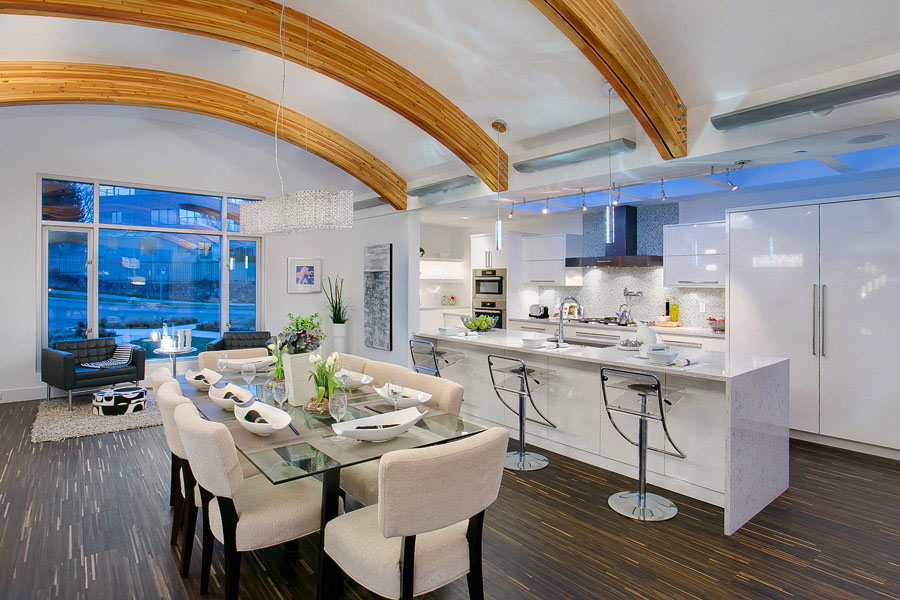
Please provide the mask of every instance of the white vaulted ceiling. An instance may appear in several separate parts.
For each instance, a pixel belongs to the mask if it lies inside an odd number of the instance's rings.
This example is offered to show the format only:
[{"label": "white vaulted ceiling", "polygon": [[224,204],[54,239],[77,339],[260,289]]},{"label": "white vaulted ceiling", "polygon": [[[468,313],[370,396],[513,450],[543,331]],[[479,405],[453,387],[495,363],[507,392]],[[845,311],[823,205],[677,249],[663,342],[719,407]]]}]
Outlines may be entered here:
[{"label": "white vaulted ceiling", "polygon": [[[493,136],[489,123],[498,116],[510,124],[500,143],[513,159],[567,149],[606,139],[607,100],[601,93],[604,80],[578,49],[527,0],[288,0],[288,5],[343,31],[410,70],[448,98]],[[861,63],[879,61],[883,71],[900,69],[900,3],[895,0],[859,0],[855,2],[691,0],[683,2],[616,0],[655,55],[690,109]],[[280,93],[281,61],[275,56],[208,38],[155,29],[85,20],[0,14],[0,61],[62,61],[113,64],[172,71],[216,81],[277,101]],[[398,114],[341,83],[288,62],[285,104],[361,144],[412,184],[471,173],[448,149]],[[637,130],[638,150],[621,169],[634,169],[662,162]],[[750,145],[750,139],[714,133],[715,148],[689,143],[704,154],[727,150],[727,143]],[[539,178],[526,178],[522,186],[550,185],[576,175],[564,169],[544,172]],[[620,102],[613,105],[614,124],[637,131]],[[705,115],[689,124],[693,132],[709,130]],[[589,166],[598,174],[606,171],[606,160]]]}]

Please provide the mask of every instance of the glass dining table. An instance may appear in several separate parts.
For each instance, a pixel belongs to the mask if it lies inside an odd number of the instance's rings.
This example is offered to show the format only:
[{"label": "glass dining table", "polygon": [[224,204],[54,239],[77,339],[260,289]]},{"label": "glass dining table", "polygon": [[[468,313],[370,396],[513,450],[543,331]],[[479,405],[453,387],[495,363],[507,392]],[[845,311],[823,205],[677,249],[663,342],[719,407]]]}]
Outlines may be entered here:
[{"label": "glass dining table", "polygon": [[[292,425],[265,437],[258,436],[243,428],[236,419],[233,412],[224,410],[212,402],[206,392],[198,390],[178,377],[184,395],[192,400],[202,415],[208,420],[223,423],[231,433],[238,451],[273,484],[277,485],[307,477],[316,477],[322,481],[322,500],[317,599],[334,598],[337,592],[335,587],[341,579],[324,552],[324,531],[326,523],[339,515],[340,473],[342,468],[380,459],[386,453],[396,450],[426,447],[466,437],[484,430],[480,424],[425,406],[419,408],[426,414],[415,426],[394,439],[383,442],[364,442],[337,436],[331,427],[335,421],[329,414],[314,414],[286,402],[282,408],[292,416]],[[368,385],[351,392],[344,421],[381,414],[395,410],[388,400],[380,396]],[[260,401],[277,406],[266,377],[259,374],[247,384],[239,374],[226,372],[223,380],[252,391]]]}]

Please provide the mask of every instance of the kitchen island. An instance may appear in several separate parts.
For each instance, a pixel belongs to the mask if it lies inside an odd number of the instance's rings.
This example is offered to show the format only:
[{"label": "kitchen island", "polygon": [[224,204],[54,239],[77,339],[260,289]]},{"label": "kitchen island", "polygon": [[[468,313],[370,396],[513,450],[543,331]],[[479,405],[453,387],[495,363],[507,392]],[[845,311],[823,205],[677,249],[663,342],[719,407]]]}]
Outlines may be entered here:
[{"label": "kitchen island", "polygon": [[[724,532],[730,535],[788,488],[789,360],[686,348],[679,349],[681,358],[689,358],[693,364],[683,367],[652,365],[634,353],[613,348],[570,346],[566,348],[528,349],[521,340],[537,335],[531,332],[496,330],[465,338],[420,332],[415,337],[433,342],[437,348],[462,353],[464,360],[442,371],[442,376],[462,384],[466,390],[461,412],[484,423],[505,426],[516,436],[518,418],[499,401],[492,387],[487,358],[491,354],[519,358],[528,366],[547,372],[538,386],[532,389],[534,403],[556,428],[528,423],[527,443],[636,478],[638,450],[618,434],[604,409],[601,394],[600,369],[605,366],[657,374],[672,405],[667,412],[669,433],[687,458],[682,459],[649,452],[647,482],[724,508]],[[611,376],[607,384],[610,403],[627,404],[638,398],[627,387],[627,378]],[[650,425],[650,446],[670,448],[659,425]],[[636,436],[637,420],[617,415],[617,422]]]}]

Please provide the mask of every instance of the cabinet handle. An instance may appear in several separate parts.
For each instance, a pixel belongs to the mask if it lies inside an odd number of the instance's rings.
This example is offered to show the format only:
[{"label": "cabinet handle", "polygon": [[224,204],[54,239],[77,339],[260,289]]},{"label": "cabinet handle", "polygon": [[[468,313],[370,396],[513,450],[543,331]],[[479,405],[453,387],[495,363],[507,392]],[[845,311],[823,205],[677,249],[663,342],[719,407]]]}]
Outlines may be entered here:
[{"label": "cabinet handle", "polygon": [[580,331],[576,331],[575,334],[579,337],[590,337],[612,339],[619,339],[620,336],[605,334],[591,333]]},{"label": "cabinet handle", "polygon": [[817,326],[818,316],[817,311],[818,285],[813,283],[812,321],[812,355],[817,356]]},{"label": "cabinet handle", "polygon": [[548,279],[530,279],[529,282],[534,283],[554,283],[555,281],[556,280]]},{"label": "cabinet handle", "polygon": [[682,340],[668,339],[662,338],[663,342],[667,343],[672,345],[685,347],[698,348],[702,349],[702,343],[684,341]]},{"label": "cabinet handle", "polygon": [[820,337],[820,354],[822,358],[826,357],[826,290],[827,286],[822,283],[821,290],[821,319],[820,328],[821,332]]},{"label": "cabinet handle", "polygon": [[544,333],[546,331],[542,328],[536,327],[523,326],[520,326],[521,331],[522,330],[535,331]]},{"label": "cabinet handle", "polygon": [[684,280],[683,280],[678,280],[678,283],[685,284],[715,284],[720,283],[716,280],[708,281]]}]

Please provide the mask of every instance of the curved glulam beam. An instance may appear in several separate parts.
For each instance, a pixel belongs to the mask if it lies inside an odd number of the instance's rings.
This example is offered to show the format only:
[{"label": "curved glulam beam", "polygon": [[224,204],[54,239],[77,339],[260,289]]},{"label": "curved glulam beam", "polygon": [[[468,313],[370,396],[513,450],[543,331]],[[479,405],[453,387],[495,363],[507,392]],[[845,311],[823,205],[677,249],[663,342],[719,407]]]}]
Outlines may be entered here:
[{"label": "curved glulam beam", "polygon": [[529,0],[532,4],[560,29],[591,62],[615,90],[635,116],[664,159],[684,157],[687,153],[686,111],[680,97],[654,56],[638,33],[612,0]]},{"label": "curved glulam beam", "polygon": [[[465,163],[494,191],[507,189],[507,155],[501,150],[501,177],[497,182],[497,145],[486,132],[461,110],[440,93],[403,67],[353,38],[324,23],[288,7],[284,13],[284,50],[286,58],[336,80],[364,94],[408,119],[444,145]],[[0,13],[65,17],[115,22],[171,30],[209,37],[252,48],[280,57],[279,24],[281,5],[269,0],[75,0],[0,0]]]},{"label": "curved glulam beam", "polygon": [[[52,104],[91,104],[132,105],[169,109],[206,115],[237,123],[273,135],[277,109],[276,103],[238,89],[201,79],[174,73],[121,66],[52,62],[0,62],[0,106]],[[406,209],[406,182],[383,162],[357,144],[325,126],[293,110],[282,109],[283,125],[278,132],[281,138],[313,153],[357,178],[397,209]]]}]

